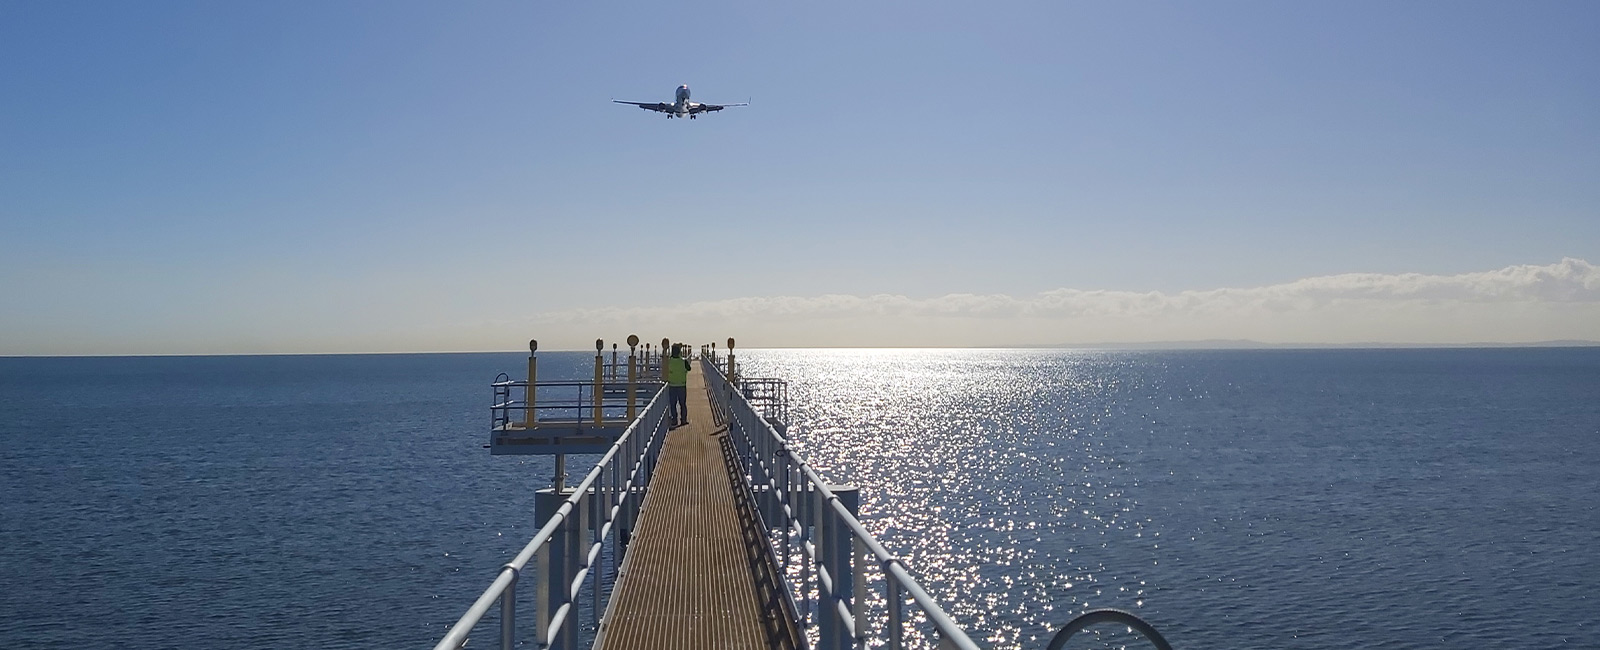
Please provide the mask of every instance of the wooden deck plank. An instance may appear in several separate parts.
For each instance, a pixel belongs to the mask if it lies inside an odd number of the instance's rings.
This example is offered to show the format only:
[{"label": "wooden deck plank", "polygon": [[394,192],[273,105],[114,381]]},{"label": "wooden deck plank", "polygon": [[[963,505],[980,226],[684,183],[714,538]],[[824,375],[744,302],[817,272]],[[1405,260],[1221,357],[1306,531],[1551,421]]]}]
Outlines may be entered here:
[{"label": "wooden deck plank", "polygon": [[684,650],[790,648],[799,635],[792,620],[763,606],[745,527],[750,523],[748,515],[742,520],[721,439],[727,434],[715,429],[700,370],[695,366],[688,379],[689,424],[669,433],[607,610],[596,647],[605,650],[655,649]]}]

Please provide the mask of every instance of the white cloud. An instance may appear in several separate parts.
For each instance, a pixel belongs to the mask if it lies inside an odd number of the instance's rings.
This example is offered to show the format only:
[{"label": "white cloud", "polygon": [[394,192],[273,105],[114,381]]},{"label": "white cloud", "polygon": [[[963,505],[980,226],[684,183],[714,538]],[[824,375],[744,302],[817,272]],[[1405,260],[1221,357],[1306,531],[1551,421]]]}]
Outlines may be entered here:
[{"label": "white cloud", "polygon": [[757,345],[977,345],[1245,338],[1278,342],[1519,342],[1556,339],[1600,339],[1600,267],[1570,257],[1549,265],[1523,265],[1488,271],[1453,275],[1353,273],[1307,278],[1277,285],[1170,293],[1093,290],[1061,288],[1022,298],[1003,294],[953,294],[921,299],[891,294],[751,297],[699,302],[673,307],[581,309],[549,313],[536,318],[532,326],[553,332],[615,332],[618,327],[677,334],[677,338],[717,340],[731,333]]}]

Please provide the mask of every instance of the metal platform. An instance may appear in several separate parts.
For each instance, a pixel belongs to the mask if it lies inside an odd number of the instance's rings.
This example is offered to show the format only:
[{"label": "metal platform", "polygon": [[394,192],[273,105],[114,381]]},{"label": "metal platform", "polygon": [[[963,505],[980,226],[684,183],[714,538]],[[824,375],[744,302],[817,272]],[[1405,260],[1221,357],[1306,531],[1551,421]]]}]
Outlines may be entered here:
[{"label": "metal platform", "polygon": [[612,446],[637,416],[642,405],[649,404],[664,385],[659,381],[642,379],[641,364],[631,359],[633,366],[605,362],[597,354],[594,381],[537,381],[536,360],[530,359],[530,381],[511,380],[503,372],[492,384],[494,398],[491,408],[490,440],[487,445],[492,455],[536,455],[603,454]]},{"label": "metal platform", "polygon": [[492,429],[489,447],[491,455],[603,454],[610,448],[627,428],[628,422],[608,422],[601,424],[556,421],[539,423],[534,429],[528,429],[521,423],[507,423]]}]

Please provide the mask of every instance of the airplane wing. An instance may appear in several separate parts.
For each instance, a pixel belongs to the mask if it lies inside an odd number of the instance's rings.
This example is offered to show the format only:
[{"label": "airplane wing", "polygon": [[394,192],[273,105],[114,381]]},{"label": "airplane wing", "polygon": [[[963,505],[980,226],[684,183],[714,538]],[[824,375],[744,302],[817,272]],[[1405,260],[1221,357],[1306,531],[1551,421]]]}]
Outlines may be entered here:
[{"label": "airplane wing", "polygon": [[673,104],[662,103],[636,102],[617,100],[612,100],[616,103],[634,105],[646,110],[650,110],[665,113],[672,112]]},{"label": "airplane wing", "polygon": [[722,110],[728,107],[747,106],[749,103],[743,103],[720,105],[700,103],[690,107],[690,113],[693,114],[705,112],[713,112]]}]

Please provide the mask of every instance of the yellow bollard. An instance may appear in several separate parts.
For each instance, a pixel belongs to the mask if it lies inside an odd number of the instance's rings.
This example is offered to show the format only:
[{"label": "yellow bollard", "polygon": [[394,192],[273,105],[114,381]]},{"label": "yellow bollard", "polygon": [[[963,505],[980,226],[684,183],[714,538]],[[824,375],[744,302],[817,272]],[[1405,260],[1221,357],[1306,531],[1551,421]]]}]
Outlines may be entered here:
[{"label": "yellow bollard", "polygon": [[594,374],[593,395],[593,422],[597,425],[603,424],[603,412],[602,408],[603,390],[603,340],[597,338]]},{"label": "yellow bollard", "polygon": [[535,427],[536,419],[535,412],[537,369],[537,360],[536,356],[537,340],[529,340],[530,354],[528,365],[528,377],[525,395],[525,412],[524,425],[525,429],[531,429]]},{"label": "yellow bollard", "polygon": [[630,347],[630,353],[628,358],[627,405],[627,417],[630,423],[637,417],[636,403],[637,391],[636,387],[637,379],[637,368],[635,352],[639,340],[636,335],[629,335],[627,341]]},{"label": "yellow bollard", "polygon": [[660,378],[664,384],[667,380],[667,360],[669,357],[669,350],[670,340],[667,338],[662,338],[659,359]]}]

